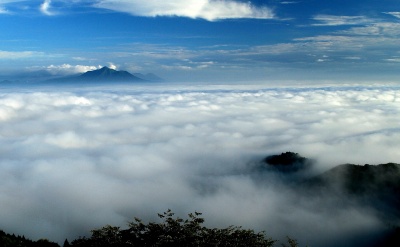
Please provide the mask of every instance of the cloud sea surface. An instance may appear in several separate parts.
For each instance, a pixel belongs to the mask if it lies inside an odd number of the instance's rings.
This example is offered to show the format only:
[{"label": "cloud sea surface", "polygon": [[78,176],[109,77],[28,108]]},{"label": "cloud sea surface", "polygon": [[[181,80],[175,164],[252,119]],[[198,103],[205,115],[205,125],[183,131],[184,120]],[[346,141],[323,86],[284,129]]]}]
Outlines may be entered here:
[{"label": "cloud sea surface", "polygon": [[316,171],[321,172],[341,163],[374,164],[389,162],[400,162],[398,147],[400,140],[400,91],[398,87],[290,87],[237,86],[182,86],[178,87],[156,86],[68,89],[55,88],[7,89],[0,94],[0,196],[0,229],[36,239],[43,237],[62,242],[67,236],[70,240],[89,233],[89,230],[108,224],[123,226],[135,216],[147,220],[156,220],[156,214],[170,208],[182,217],[195,210],[203,212],[208,225],[218,227],[226,227],[232,224],[265,231],[269,237],[282,238],[287,235],[299,239],[301,244],[320,244],[346,235],[351,236],[382,228],[382,222],[366,208],[341,208],[330,202],[316,198],[302,198],[292,193],[281,183],[267,182],[259,183],[251,177],[249,167],[267,155],[288,151],[293,151],[317,160]]}]

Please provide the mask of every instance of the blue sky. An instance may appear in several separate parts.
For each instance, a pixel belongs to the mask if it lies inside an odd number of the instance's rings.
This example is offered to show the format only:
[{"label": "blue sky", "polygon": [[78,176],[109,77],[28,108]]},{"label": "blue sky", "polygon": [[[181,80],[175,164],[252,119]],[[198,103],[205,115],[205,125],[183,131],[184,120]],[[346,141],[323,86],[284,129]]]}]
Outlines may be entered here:
[{"label": "blue sky", "polygon": [[114,68],[143,73],[153,72],[169,80],[185,81],[280,80],[374,80],[378,81],[397,80],[400,74],[400,6],[397,0],[368,0],[364,1],[346,0],[323,1],[319,0],[267,0],[263,1],[215,0],[174,0],[168,1],[146,0],[100,0],[96,1],[82,0],[0,0],[0,74],[11,75],[15,73],[46,71],[55,76],[83,72],[106,65]]}]

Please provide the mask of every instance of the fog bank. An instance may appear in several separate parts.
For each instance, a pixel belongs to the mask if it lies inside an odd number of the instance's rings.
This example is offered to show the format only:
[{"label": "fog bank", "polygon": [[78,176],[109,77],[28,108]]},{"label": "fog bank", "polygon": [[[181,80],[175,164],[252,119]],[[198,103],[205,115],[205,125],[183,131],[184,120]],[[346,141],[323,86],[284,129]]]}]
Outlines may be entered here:
[{"label": "fog bank", "polygon": [[137,88],[97,88],[92,90],[64,89],[33,89],[22,91],[16,89],[0,94],[0,208],[0,229],[35,239],[43,237],[62,242],[67,236],[70,240],[84,234],[89,234],[89,230],[107,224],[123,226],[135,216],[146,220],[155,220],[158,213],[170,208],[181,217],[196,210],[202,213],[208,225],[225,227],[232,224],[265,231],[269,237],[280,238],[288,235],[300,240],[301,245],[326,244],[339,236],[354,237],[360,234],[379,232],[384,225],[369,208],[351,207],[343,208],[335,202],[319,198],[302,197],[293,193],[272,175],[261,182],[252,177],[252,166],[267,155],[291,151],[316,160],[315,172],[321,172],[341,163],[370,164],[400,162],[398,147],[400,140],[400,90],[396,87],[319,87],[288,88],[242,87],[200,89],[196,87],[166,88],[150,86]]}]

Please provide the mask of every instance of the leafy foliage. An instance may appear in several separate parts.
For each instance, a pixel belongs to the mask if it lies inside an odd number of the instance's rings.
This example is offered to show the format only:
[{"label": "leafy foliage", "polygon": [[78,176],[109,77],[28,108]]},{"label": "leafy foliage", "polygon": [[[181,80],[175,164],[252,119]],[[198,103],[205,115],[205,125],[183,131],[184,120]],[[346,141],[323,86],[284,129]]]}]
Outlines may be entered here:
[{"label": "leafy foliage", "polygon": [[297,240],[293,239],[289,237],[287,237],[287,240],[289,245],[283,244],[282,243],[282,247],[298,247],[298,243]]},{"label": "leafy foliage", "polygon": [[197,212],[189,214],[189,219],[174,218],[174,214],[170,209],[168,211],[158,215],[162,222],[158,223],[151,222],[146,224],[137,218],[132,222],[128,223],[129,228],[123,231],[118,227],[108,225],[100,229],[93,230],[91,238],[81,238],[73,241],[70,246],[94,246],[98,247],[107,246],[160,246],[164,247],[175,246],[185,246],[210,247],[214,246],[223,247],[236,247],[245,246],[264,247],[273,246],[276,241],[270,238],[266,238],[263,232],[257,233],[253,230],[248,230],[233,226],[222,229],[213,228],[213,229],[202,226],[204,219],[200,218],[201,214]]}]

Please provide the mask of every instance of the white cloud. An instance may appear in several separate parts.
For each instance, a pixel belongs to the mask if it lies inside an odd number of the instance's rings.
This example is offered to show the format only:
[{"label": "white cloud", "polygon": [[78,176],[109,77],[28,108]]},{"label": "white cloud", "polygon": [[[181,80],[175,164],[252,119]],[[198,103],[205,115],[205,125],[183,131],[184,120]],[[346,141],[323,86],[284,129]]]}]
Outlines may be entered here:
[{"label": "white cloud", "polygon": [[325,170],[335,165],[347,162],[369,164],[399,161],[400,130],[393,124],[400,122],[400,92],[398,88],[384,87],[269,88],[248,85],[238,86],[195,86],[154,86],[137,85],[130,87],[113,85],[111,89],[91,88],[64,90],[58,86],[54,91],[48,88],[16,92],[11,89],[0,95],[0,187],[1,211],[8,214],[0,214],[0,229],[36,239],[43,237],[62,242],[65,238],[72,239],[106,224],[124,225],[135,216],[147,220],[170,207],[180,216],[195,210],[203,212],[207,222],[213,226],[239,225],[266,231],[269,237],[279,238],[288,235],[299,239],[302,245],[328,246],[325,241],[334,236],[333,247],[345,232],[369,230],[380,226],[380,221],[362,207],[333,208],[316,198],[300,198],[286,190],[279,189],[279,185],[266,183],[260,184],[249,175],[249,166],[267,155],[291,150],[318,160],[318,169]]},{"label": "white cloud", "polygon": [[325,15],[317,15],[312,18],[319,23],[312,24],[315,26],[332,26],[351,25],[361,25],[368,24],[373,22],[372,20],[364,16],[345,16]]},{"label": "white cloud", "polygon": [[180,70],[189,71],[194,69],[193,67],[185,65],[164,65],[160,66],[164,69],[169,70]]},{"label": "white cloud", "polygon": [[44,0],[42,4],[40,6],[40,10],[43,14],[51,16],[51,15],[55,15],[54,14],[51,10],[50,12],[51,4],[51,0]]},{"label": "white cloud", "polygon": [[353,60],[361,60],[361,57],[355,56],[347,56],[349,57],[344,57],[344,59]]},{"label": "white cloud", "polygon": [[117,70],[118,66],[117,66],[114,64],[110,62],[108,63],[108,67],[112,69]]},{"label": "white cloud", "polygon": [[400,18],[400,12],[385,12],[385,13],[393,16],[397,18]]},{"label": "white cloud", "polygon": [[216,63],[212,61],[204,62],[194,62],[189,60],[185,60],[185,62],[188,64],[184,65],[182,64],[168,65],[164,65],[160,66],[164,69],[171,70],[184,70],[188,71],[193,70],[200,70],[208,68],[214,65]]},{"label": "white cloud", "polygon": [[83,57],[72,57],[73,60],[80,61],[85,61],[90,60],[90,59]]},{"label": "white cloud", "polygon": [[266,7],[257,7],[251,4],[250,2],[246,3],[229,0],[224,1],[220,0],[180,0],[166,1],[150,0],[146,1],[134,0],[101,0],[93,6],[108,9],[116,11],[129,13],[133,15],[154,17],[159,16],[174,16],[205,19],[211,21],[222,19],[243,18],[252,18],[269,19],[274,17],[272,10]]},{"label": "white cloud", "polygon": [[345,31],[342,31],[342,33],[353,35],[378,36],[388,37],[399,36],[400,34],[400,23],[386,22],[378,22],[380,23],[376,23],[362,27],[355,27]]},{"label": "white cloud", "polygon": [[101,65],[96,66],[78,65],[63,64],[61,65],[52,65],[41,67],[33,67],[29,69],[34,70],[45,70],[49,72],[54,75],[66,75],[82,73],[89,71],[98,69],[102,67]]},{"label": "white cloud", "polygon": [[0,50],[0,59],[23,59],[35,57],[44,55],[45,54],[41,52],[31,51],[8,51]]},{"label": "white cloud", "polygon": [[294,40],[300,43],[296,43],[298,47],[302,47],[302,51],[317,55],[321,52],[325,53],[328,52],[334,54],[340,52],[346,51],[347,52],[358,53],[363,50],[368,49],[369,46],[373,45],[375,40],[370,38],[365,38],[361,39],[361,38],[343,35],[322,35],[318,36],[298,38]]},{"label": "white cloud", "polygon": [[384,59],[389,62],[394,62],[399,63],[400,62],[400,58],[398,57],[394,57],[396,58],[392,58]]},{"label": "white cloud", "polygon": [[300,2],[294,1],[283,1],[281,2],[279,3],[281,4],[285,4],[283,5],[292,4],[296,4]]}]

